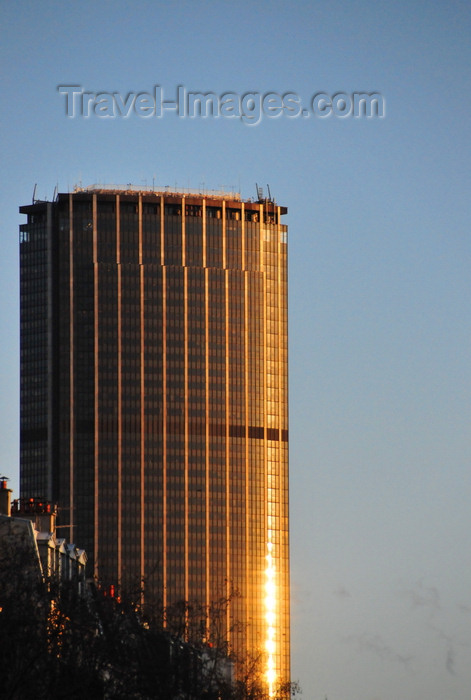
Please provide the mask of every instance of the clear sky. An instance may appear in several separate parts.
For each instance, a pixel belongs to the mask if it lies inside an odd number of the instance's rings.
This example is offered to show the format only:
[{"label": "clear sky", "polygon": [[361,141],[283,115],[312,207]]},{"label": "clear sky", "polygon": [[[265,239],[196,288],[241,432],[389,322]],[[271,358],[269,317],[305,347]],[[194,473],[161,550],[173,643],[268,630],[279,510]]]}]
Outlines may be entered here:
[{"label": "clear sky", "polygon": [[[290,266],[290,411],[292,642],[293,677],[301,682],[306,700],[463,700],[471,698],[471,447],[471,263],[470,223],[471,5],[465,1],[238,1],[34,2],[0,2],[0,48],[1,220],[0,469],[18,485],[18,243],[19,205],[30,203],[36,182],[38,198],[52,198],[56,184],[60,191],[97,182],[240,189],[243,197],[255,196],[255,182],[269,188],[279,203],[288,206]],[[180,118],[172,111],[146,119],[132,111],[129,118],[67,117],[58,85],[78,85],[91,93],[140,93],[162,86],[166,100],[174,100],[178,84],[190,91],[225,93],[296,93],[306,107],[315,93],[379,92],[387,104],[384,118],[264,116],[256,126],[235,118]]]}]

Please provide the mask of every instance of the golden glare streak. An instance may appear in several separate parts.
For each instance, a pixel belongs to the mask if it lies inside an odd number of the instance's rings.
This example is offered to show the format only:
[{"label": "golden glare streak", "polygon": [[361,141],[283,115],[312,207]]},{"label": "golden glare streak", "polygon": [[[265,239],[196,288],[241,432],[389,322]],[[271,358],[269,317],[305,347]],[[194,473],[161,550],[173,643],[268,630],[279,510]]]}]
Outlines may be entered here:
[{"label": "golden glare streak", "polygon": [[266,557],[267,565],[265,571],[266,578],[265,589],[265,607],[266,611],[265,618],[267,623],[265,647],[267,654],[267,664],[265,676],[268,686],[268,692],[269,698],[274,698],[275,694],[274,689],[277,676],[275,668],[276,639],[276,630],[275,626],[276,618],[276,606],[277,600],[276,595],[277,591],[275,581],[275,567],[273,559],[273,544],[271,541],[271,530],[268,531],[267,553]]}]

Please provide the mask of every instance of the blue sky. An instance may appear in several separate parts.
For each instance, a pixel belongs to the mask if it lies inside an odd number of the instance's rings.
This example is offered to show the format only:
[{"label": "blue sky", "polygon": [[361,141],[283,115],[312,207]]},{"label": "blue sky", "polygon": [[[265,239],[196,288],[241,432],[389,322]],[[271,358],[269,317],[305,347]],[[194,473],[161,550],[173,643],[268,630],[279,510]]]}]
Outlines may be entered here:
[{"label": "blue sky", "polygon": [[[1,377],[0,418],[2,429],[0,469],[18,483],[18,245],[19,205],[29,203],[37,182],[37,196],[51,198],[57,184],[60,190],[98,182],[238,189],[244,197],[255,196],[255,183],[269,187],[279,203],[288,206],[290,266],[290,427],[293,678],[298,679],[308,700],[469,700],[471,684],[470,426],[471,422],[470,137],[470,55],[471,9],[468,2],[448,1],[214,2],[34,2],[0,3],[2,84],[0,94],[1,162]],[[307,107],[314,93],[379,92],[387,102],[383,119],[265,117],[254,127],[235,119],[182,119],[169,112],[161,119],[67,118],[58,85],[76,84],[91,92],[150,92],[157,83],[172,100],[179,84],[192,91],[222,93],[297,93]]]}]

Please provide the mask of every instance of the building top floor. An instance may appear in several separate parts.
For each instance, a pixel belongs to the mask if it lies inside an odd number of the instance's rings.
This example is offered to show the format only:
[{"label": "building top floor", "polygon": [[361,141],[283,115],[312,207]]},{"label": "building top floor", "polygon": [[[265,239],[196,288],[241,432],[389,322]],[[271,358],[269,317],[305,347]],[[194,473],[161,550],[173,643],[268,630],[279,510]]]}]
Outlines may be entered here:
[{"label": "building top floor", "polygon": [[[69,199],[69,195],[72,194],[74,201],[90,201],[95,194],[100,202],[114,202],[119,195],[120,202],[135,203],[140,201],[147,204],[159,205],[164,204],[167,212],[176,215],[197,216],[202,215],[203,206],[208,211],[208,215],[217,218],[222,218],[222,213],[225,209],[226,218],[267,221],[271,223],[280,223],[277,218],[287,213],[287,207],[277,205],[273,199],[261,197],[257,199],[242,199],[239,193],[208,190],[200,192],[188,190],[178,190],[167,188],[160,190],[143,186],[123,185],[92,185],[88,187],[76,187],[72,193],[62,193],[58,193],[54,199],[54,203],[66,203]],[[19,207],[22,214],[32,214],[42,211],[49,202],[33,199],[33,204]],[[245,218],[241,212],[246,212]]]}]

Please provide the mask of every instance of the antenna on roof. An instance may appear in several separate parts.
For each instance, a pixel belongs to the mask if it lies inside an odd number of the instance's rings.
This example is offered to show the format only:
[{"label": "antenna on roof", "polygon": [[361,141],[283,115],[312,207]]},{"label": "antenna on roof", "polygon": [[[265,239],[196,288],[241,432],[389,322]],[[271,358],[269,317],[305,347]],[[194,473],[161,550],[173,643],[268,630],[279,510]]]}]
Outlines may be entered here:
[{"label": "antenna on roof", "polygon": [[263,188],[258,186],[258,184],[256,182],[257,199],[259,202],[263,200]]},{"label": "antenna on roof", "polygon": [[34,204],[36,200],[35,199],[36,191],[37,187],[37,183],[35,183],[33,191],[32,199],[32,203]]},{"label": "antenna on roof", "polygon": [[268,201],[273,202],[273,200],[271,194],[270,187],[267,183],[268,197]]}]

